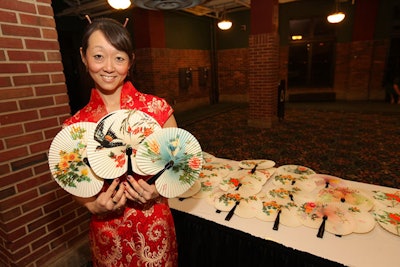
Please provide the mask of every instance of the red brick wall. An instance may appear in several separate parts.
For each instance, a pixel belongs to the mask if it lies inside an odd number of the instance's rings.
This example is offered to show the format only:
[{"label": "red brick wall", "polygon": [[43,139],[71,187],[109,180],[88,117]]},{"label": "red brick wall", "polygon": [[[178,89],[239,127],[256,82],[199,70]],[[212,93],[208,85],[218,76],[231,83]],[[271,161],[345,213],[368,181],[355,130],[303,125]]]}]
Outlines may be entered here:
[{"label": "red brick wall", "polygon": [[[136,76],[134,80],[137,81],[137,85],[138,89],[144,92],[152,93],[164,98],[177,110],[185,109],[200,105],[208,104],[209,92],[211,85],[210,75],[205,86],[199,86],[199,67],[206,67],[210,70],[211,66],[210,59],[210,52],[207,50],[191,50],[177,49],[155,48],[146,48],[144,49],[139,49],[135,52],[136,58]],[[179,90],[179,75],[178,77],[179,68],[192,68],[192,84],[188,89],[186,93]],[[209,75],[212,73],[209,70]]]},{"label": "red brick wall", "polygon": [[230,49],[222,50],[218,51],[218,74],[219,88],[220,100],[223,101],[244,102],[247,101],[248,97],[249,77],[248,79],[249,71],[249,48],[242,48],[240,49]]},{"label": "red brick wall", "polygon": [[81,208],[77,208],[69,194],[65,193],[51,178],[47,161],[47,154],[52,138],[58,133],[62,122],[70,112],[54,19],[50,0],[25,1],[9,0],[1,0],[0,5],[0,135],[0,233],[1,237],[0,250],[0,265],[11,266],[45,266],[44,262],[63,253],[86,235],[88,214]]},{"label": "red brick wall", "polygon": [[360,41],[349,43],[338,43],[336,46],[336,57],[334,91],[336,92],[336,99],[341,100],[347,100],[351,101],[358,100],[384,100],[385,96],[385,91],[382,85],[382,81],[384,73],[386,54],[389,47],[389,40],[383,41]]}]

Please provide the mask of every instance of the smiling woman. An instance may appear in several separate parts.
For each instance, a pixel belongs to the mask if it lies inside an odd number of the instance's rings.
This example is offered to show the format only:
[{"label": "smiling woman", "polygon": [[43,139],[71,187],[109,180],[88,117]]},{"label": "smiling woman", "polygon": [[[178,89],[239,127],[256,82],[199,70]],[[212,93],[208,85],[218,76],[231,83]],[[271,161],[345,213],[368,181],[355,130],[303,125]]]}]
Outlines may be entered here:
[{"label": "smiling woman", "polygon": [[[105,183],[99,194],[92,197],[85,197],[73,196],[77,202],[88,209],[92,214],[89,232],[94,266],[147,266],[151,263],[158,266],[177,266],[177,249],[175,232],[173,220],[168,204],[167,199],[161,196],[154,185],[146,182],[143,176],[136,174],[131,175],[125,173],[114,179],[110,184]],[[88,104],[64,122],[64,126],[82,122],[97,122],[106,117],[113,111],[123,109],[141,111],[152,117],[160,127],[177,127],[172,108],[164,99],[137,91],[130,81],[126,80],[134,58],[131,40],[127,30],[118,22],[112,19],[103,18],[92,20],[83,36],[82,46],[80,50],[82,60],[95,84]],[[128,150],[123,150],[121,155],[128,155]]]}]

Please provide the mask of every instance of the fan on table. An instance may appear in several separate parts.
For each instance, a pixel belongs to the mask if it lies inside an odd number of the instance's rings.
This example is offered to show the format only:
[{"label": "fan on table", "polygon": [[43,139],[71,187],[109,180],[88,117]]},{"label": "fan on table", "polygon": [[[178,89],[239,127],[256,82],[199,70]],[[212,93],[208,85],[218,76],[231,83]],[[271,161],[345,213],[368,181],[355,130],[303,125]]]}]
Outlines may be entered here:
[{"label": "fan on table", "polygon": [[136,110],[129,110],[123,109],[108,114],[101,119],[91,133],[93,138],[89,139],[88,146],[88,156],[90,164],[96,174],[101,177],[107,179],[115,179],[126,173],[131,174],[134,172],[140,175],[145,175],[137,168],[135,157],[137,148],[144,139],[161,128],[157,121],[146,113]]},{"label": "fan on table", "polygon": [[255,159],[251,160],[243,160],[239,162],[239,167],[244,169],[248,169],[252,171],[253,173],[257,170],[262,169],[267,169],[271,168],[275,166],[275,162],[271,160],[261,159]]},{"label": "fan on table", "polygon": [[317,235],[317,237],[322,238],[324,234],[325,229],[329,232],[336,235],[347,235],[353,232],[355,228],[356,224],[353,216],[347,211],[346,207],[337,203],[306,202],[299,206],[298,210],[298,214],[299,218],[303,225],[311,228],[319,228]]},{"label": "fan on table", "polygon": [[90,167],[87,157],[87,144],[91,137],[89,133],[96,127],[96,123],[86,122],[79,122],[66,127],[57,134],[50,145],[49,154],[49,160],[48,160],[51,173],[55,181],[66,191],[76,196],[83,197],[90,197],[96,195],[101,189],[105,181],[97,176]]},{"label": "fan on table", "polygon": [[334,188],[324,188],[319,191],[318,196],[318,200],[325,203],[330,202],[339,202],[347,204],[356,206],[363,210],[369,211],[373,208],[374,204],[373,200],[367,195],[359,190],[355,188],[347,187],[336,187]]},{"label": "fan on table", "polygon": [[314,190],[317,186],[315,179],[310,178],[312,177],[310,176],[316,173],[310,168],[299,165],[284,165],[277,168],[273,176],[272,181],[274,185],[279,186],[284,186],[289,185],[296,186],[300,188],[305,191],[310,192]]},{"label": "fan on table", "polygon": [[147,183],[155,183],[157,189],[160,194],[165,197],[172,198],[180,195],[187,191],[195,182],[198,178],[201,170],[203,159],[202,151],[200,145],[195,137],[187,131],[180,128],[164,128],[149,136],[140,144],[137,150],[136,159],[138,168],[144,173],[148,175],[155,175]]}]

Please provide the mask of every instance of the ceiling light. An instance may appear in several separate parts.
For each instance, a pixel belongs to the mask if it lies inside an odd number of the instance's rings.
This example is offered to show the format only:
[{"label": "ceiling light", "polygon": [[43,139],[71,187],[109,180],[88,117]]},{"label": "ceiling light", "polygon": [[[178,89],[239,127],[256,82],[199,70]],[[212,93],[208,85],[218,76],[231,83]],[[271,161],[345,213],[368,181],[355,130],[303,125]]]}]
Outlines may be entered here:
[{"label": "ceiling light", "polygon": [[342,1],[340,0],[335,0],[335,12],[326,17],[329,23],[340,23],[345,18],[345,14],[343,12],[339,12],[339,1]]},{"label": "ceiling light", "polygon": [[345,18],[345,14],[342,12],[338,12],[334,13],[328,16],[327,19],[329,23],[337,23],[341,22]]},{"label": "ceiling light", "polygon": [[217,23],[219,29],[223,30],[227,30],[231,28],[232,26],[232,21],[231,21],[226,18],[226,14],[225,10],[221,12],[221,16],[220,17],[218,16],[218,12],[216,17],[219,17],[219,21],[218,24]]},{"label": "ceiling light", "polygon": [[131,5],[131,1],[129,0],[108,0],[109,5],[115,9],[126,9]]},{"label": "ceiling light", "polygon": [[219,20],[218,25],[219,29],[223,30],[227,30],[231,28],[232,26],[232,22],[228,20],[225,19],[220,21]]}]

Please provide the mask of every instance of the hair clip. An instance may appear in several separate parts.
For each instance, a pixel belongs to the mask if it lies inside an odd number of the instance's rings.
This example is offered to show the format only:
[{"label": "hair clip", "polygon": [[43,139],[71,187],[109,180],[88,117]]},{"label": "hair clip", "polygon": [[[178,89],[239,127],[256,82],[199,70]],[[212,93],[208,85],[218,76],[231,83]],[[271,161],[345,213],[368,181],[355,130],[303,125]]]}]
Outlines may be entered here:
[{"label": "hair clip", "polygon": [[89,23],[90,25],[92,22],[92,21],[89,15],[85,15],[85,17]]},{"label": "hair clip", "polygon": [[126,27],[126,26],[129,20],[129,18],[126,18],[124,23],[123,26],[125,29]]}]

